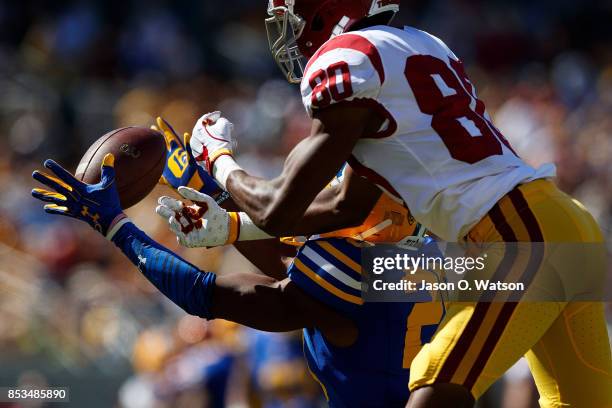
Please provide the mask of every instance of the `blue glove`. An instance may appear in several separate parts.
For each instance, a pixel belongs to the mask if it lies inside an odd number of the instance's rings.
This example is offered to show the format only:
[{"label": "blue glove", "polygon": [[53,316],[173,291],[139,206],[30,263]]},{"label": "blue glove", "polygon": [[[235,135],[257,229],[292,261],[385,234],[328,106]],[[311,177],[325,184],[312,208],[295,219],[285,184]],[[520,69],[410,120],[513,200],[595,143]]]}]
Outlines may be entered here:
[{"label": "blue glove", "polygon": [[75,218],[86,222],[96,230],[108,238],[112,238],[112,234],[118,230],[122,220],[127,220],[121,207],[119,197],[115,184],[114,155],[108,154],[104,157],[101,172],[101,181],[96,184],[89,185],[78,180],[53,160],[44,161],[44,167],[50,170],[55,175],[51,175],[34,170],[32,177],[36,180],[52,189],[51,191],[38,188],[32,189],[32,196],[47,203],[44,207],[45,212]]},{"label": "blue glove", "polygon": [[153,129],[162,132],[166,141],[167,153],[166,165],[159,183],[167,185],[176,191],[181,186],[189,187],[215,198],[224,191],[221,188],[211,175],[206,172],[202,167],[198,166],[191,151],[190,142],[191,137],[189,133],[184,133],[184,143],[179,137],[170,124],[159,116],[156,121],[158,126],[152,126]]},{"label": "blue glove", "polygon": [[91,185],[81,182],[52,160],[46,160],[43,166],[53,172],[54,176],[37,171],[33,172],[33,178],[56,191],[50,191],[38,188],[32,189],[32,195],[36,198],[49,203],[44,206],[45,212],[75,218],[86,222],[113,242],[147,278],[166,296],[189,313],[209,319],[213,318],[212,313],[212,294],[214,290],[216,275],[210,272],[203,272],[154,241],[130,222],[121,209],[119,197],[115,184],[114,156],[108,153],[103,160],[100,183]]}]

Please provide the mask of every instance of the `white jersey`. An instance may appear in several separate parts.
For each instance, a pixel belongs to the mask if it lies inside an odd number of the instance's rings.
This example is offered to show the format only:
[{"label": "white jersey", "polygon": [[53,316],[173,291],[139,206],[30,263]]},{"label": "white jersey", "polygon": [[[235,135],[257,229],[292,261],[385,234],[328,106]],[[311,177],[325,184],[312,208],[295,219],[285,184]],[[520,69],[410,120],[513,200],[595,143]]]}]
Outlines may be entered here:
[{"label": "white jersey", "polygon": [[506,140],[493,125],[467,76],[460,61],[441,40],[425,32],[412,28],[398,29],[385,26],[378,26],[337,36],[325,43],[309,61],[301,86],[303,102],[309,114],[334,103],[362,104],[378,111],[386,120],[376,134],[368,135],[359,140],[349,161],[355,171],[403,198],[417,220],[438,236],[448,241],[459,240],[506,194],[519,184],[556,175],[552,164],[536,169],[523,162],[514,152]]}]

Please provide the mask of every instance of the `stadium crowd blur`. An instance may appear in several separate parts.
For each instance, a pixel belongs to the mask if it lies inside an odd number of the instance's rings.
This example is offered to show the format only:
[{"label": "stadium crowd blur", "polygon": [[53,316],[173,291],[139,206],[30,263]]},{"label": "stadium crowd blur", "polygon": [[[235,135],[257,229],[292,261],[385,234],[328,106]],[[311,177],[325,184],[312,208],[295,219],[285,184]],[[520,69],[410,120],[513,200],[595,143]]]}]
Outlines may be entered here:
[{"label": "stadium crowd blur", "polygon": [[[0,386],[33,383],[71,387],[72,402],[87,401],[89,406],[158,407],[232,406],[299,407],[321,406],[323,397],[302,361],[300,333],[285,335],[264,334],[220,321],[210,323],[188,316],[167,301],[112,247],[83,224],[43,214],[40,204],[28,196],[33,184],[30,173],[49,157],[73,169],[88,146],[108,130],[127,125],[151,125],[160,114],[181,131],[189,131],[200,114],[219,109],[235,123],[240,163],[258,175],[276,175],[288,150],[310,129],[296,88],[286,83],[269,55],[264,29],[265,1],[233,0],[222,2],[199,0],[23,1],[0,1],[0,337]],[[468,72],[495,121],[523,157],[533,164],[552,161],[558,164],[557,184],[580,199],[596,217],[612,242],[612,54],[610,2],[437,0],[402,2],[403,11],[394,23],[414,25],[440,37],[465,61]],[[223,273],[251,268],[233,249],[182,250],[154,213],[156,198],[170,191],[161,186],[143,202],[127,211],[142,229],[203,268]],[[493,396],[491,406],[520,407],[516,397]]]}]

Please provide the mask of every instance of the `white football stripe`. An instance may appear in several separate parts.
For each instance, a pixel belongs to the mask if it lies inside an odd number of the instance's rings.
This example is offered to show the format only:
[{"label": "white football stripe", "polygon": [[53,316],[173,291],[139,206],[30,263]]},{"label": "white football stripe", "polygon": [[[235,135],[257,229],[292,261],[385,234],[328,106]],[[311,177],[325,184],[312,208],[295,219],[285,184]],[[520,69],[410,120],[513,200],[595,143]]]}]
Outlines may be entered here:
[{"label": "white football stripe", "polygon": [[336,267],[309,247],[305,247],[302,251],[302,255],[307,257],[311,261],[331,275],[346,285],[352,288],[357,290],[361,290],[361,283],[351,277]]},{"label": "white football stripe", "polygon": [[78,166],[75,173],[77,176],[85,172],[86,169],[89,163],[90,162],[81,162]]}]

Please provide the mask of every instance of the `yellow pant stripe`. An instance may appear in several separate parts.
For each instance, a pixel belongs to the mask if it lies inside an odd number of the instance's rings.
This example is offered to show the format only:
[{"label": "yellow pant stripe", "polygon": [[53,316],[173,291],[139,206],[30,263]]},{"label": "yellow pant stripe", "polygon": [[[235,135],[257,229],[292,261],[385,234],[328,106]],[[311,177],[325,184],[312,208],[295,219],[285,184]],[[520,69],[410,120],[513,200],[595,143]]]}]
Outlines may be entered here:
[{"label": "yellow pant stripe", "polygon": [[[488,361],[488,359],[498,342],[517,305],[515,302],[493,303],[489,302],[476,303],[469,321],[439,371],[438,382],[448,382],[460,384],[471,390]],[[489,217],[497,231],[492,240],[506,242],[541,242],[543,238],[538,224],[521,192],[516,188],[499,202],[489,213]],[[519,254],[517,248],[509,245],[505,248],[505,252],[493,275],[493,280],[524,279],[524,273],[528,271],[532,274],[541,260],[543,254],[531,252]]]},{"label": "yellow pant stripe", "polygon": [[490,306],[481,323],[479,328],[462,359],[455,373],[449,382],[462,385],[466,380],[468,374],[472,368],[473,364],[478,358],[487,338],[499,316],[503,303],[490,303]]},{"label": "yellow pant stripe", "polygon": [[[526,356],[540,395],[540,406],[548,408],[563,406],[590,407],[612,407],[612,361],[605,321],[604,308],[601,303],[519,301],[521,297],[511,298],[517,302],[454,302],[447,307],[447,314],[432,341],[419,352],[411,364],[410,390],[437,383],[457,383],[468,389],[476,399],[520,357]],[[517,241],[563,243],[601,243],[603,236],[592,216],[577,202],[558,190],[550,181],[538,180],[519,187],[502,199],[495,208],[470,231],[467,241],[478,243],[498,243]],[[550,251],[542,245],[521,245],[513,251],[512,245],[501,245],[494,258],[489,254],[491,268],[485,272],[487,279],[496,273],[508,280],[515,280],[521,272],[530,274],[540,270],[535,277],[527,275],[519,277],[527,286],[533,277],[540,286],[549,274],[559,287],[537,286],[533,290],[569,290],[568,296],[579,295],[590,289],[589,282],[580,287],[583,273],[597,280],[600,273],[605,278],[605,266],[598,263],[600,258],[605,259],[605,248],[595,249],[584,257],[584,270],[564,251]],[[473,246],[476,253],[482,246],[489,247],[485,244]],[[500,271],[501,264],[507,265]]]}]

